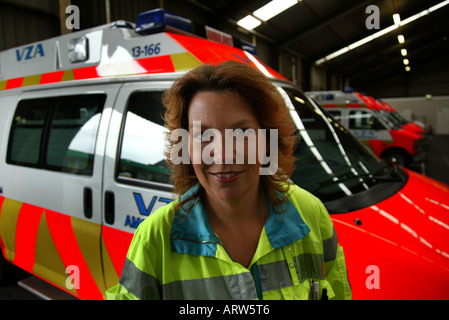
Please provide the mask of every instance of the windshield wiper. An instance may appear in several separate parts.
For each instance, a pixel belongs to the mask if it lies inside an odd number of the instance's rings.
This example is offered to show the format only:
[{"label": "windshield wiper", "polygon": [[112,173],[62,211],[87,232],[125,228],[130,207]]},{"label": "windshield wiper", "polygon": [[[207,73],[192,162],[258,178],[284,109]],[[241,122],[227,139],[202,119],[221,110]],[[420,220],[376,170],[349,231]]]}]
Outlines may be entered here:
[{"label": "windshield wiper", "polygon": [[[374,183],[381,182],[391,182],[398,181],[406,179],[406,174],[401,170],[400,170],[398,166],[394,166],[390,164],[385,162],[381,166],[378,171],[374,174],[369,173],[365,174],[350,174],[325,183],[320,185],[310,191],[313,193],[323,188],[349,180],[358,178],[363,180],[363,182],[370,181]],[[385,170],[387,167],[387,173],[379,175],[378,173]]]}]

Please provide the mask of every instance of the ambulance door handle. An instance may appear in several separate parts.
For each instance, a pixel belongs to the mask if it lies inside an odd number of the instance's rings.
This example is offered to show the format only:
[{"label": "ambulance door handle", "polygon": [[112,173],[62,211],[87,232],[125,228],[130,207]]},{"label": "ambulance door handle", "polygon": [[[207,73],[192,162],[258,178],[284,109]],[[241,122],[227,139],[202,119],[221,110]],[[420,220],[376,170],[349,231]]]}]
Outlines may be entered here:
[{"label": "ambulance door handle", "polygon": [[113,224],[115,219],[115,197],[113,192],[111,191],[106,191],[105,194],[105,221],[109,224]]},{"label": "ambulance door handle", "polygon": [[92,189],[89,187],[85,187],[84,189],[83,196],[83,200],[84,216],[89,219],[93,218],[92,217],[93,212],[92,201]]}]

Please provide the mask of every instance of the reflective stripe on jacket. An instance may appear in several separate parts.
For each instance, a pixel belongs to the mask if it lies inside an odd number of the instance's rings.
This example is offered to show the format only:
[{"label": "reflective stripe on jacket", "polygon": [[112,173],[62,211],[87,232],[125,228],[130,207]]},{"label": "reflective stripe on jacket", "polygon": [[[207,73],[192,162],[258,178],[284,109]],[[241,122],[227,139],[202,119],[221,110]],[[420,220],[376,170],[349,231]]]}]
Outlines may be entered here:
[{"label": "reflective stripe on jacket", "polygon": [[[308,299],[311,280],[318,281],[320,296],[325,287],[329,299],[351,299],[351,291],[348,280],[343,250],[339,244],[332,222],[322,202],[306,191],[292,184],[287,200],[284,204],[282,213],[278,213],[269,205],[269,215],[262,231],[256,251],[248,268],[232,260],[209,224],[206,212],[201,201],[197,201],[187,217],[174,215],[172,211],[174,202],[159,209],[139,225],[131,243],[118,285],[111,288],[106,292],[108,299]],[[193,187],[185,196],[195,192],[197,187]]]}]

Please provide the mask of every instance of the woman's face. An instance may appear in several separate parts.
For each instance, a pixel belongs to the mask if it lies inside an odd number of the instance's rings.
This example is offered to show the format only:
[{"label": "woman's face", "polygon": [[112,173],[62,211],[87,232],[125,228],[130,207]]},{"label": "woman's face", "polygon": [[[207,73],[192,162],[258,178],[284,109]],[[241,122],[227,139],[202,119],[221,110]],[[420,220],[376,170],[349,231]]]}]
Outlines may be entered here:
[{"label": "woman's face", "polygon": [[[226,201],[236,201],[246,196],[256,196],[259,189],[260,164],[258,158],[254,153],[257,145],[256,138],[260,125],[248,104],[238,94],[231,92],[206,92],[198,92],[191,101],[188,112],[189,130],[189,147],[190,157],[196,176],[206,192],[206,196],[210,199]],[[244,143],[237,144],[234,138],[230,137],[230,133],[238,135],[237,129],[247,130],[254,129],[253,139],[243,138]],[[226,151],[226,143],[232,143],[232,149],[229,145]],[[235,161],[243,158],[243,160]]]}]

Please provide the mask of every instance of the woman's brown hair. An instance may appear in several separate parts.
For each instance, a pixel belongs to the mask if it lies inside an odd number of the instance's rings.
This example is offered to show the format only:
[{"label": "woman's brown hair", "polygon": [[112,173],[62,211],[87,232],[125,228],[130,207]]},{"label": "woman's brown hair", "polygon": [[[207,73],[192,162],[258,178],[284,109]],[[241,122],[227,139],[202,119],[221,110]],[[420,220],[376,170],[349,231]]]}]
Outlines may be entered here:
[{"label": "woman's brown hair", "polygon": [[[278,129],[278,171],[272,175],[260,175],[261,191],[270,199],[274,208],[278,208],[286,198],[279,195],[288,191],[289,185],[288,181],[294,169],[295,158],[293,154],[296,143],[295,128],[283,99],[277,89],[267,77],[254,67],[239,62],[229,61],[216,66],[206,65],[195,68],[176,81],[170,89],[165,92],[163,99],[163,103],[166,110],[164,116],[167,130],[166,139],[166,151],[167,163],[172,172],[172,179],[174,183],[174,193],[181,197],[185,192],[198,183],[192,164],[174,164],[170,159],[170,155],[177,142],[169,140],[172,131],[180,128],[188,130],[189,126],[188,119],[188,109],[193,98],[198,92],[233,92],[242,97],[251,108],[263,129]],[[201,185],[197,193],[187,199],[180,200],[174,208],[175,212],[186,203],[191,200],[201,197],[203,190]]]}]

